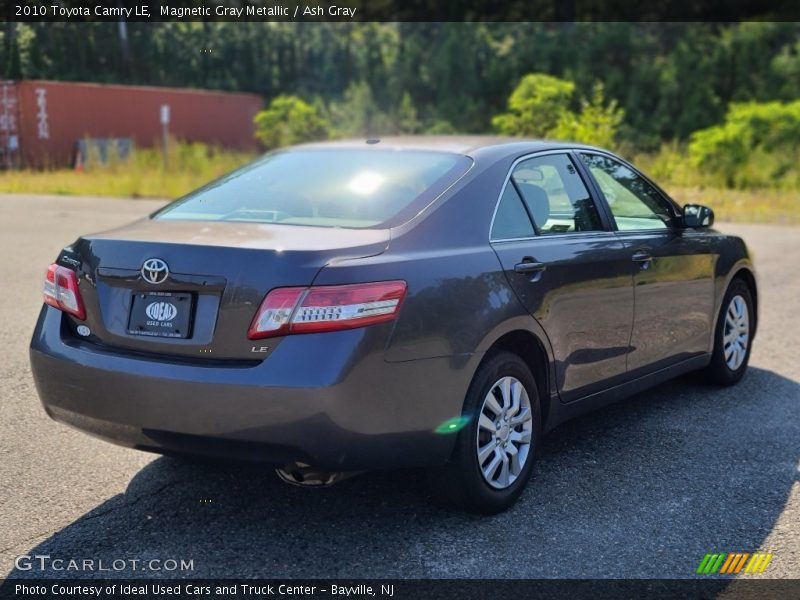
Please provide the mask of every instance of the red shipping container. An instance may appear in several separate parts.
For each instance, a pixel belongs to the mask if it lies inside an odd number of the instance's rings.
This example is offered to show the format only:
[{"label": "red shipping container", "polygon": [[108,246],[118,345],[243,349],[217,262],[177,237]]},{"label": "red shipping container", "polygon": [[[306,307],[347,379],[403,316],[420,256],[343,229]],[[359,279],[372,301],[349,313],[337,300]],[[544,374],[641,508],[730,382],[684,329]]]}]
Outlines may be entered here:
[{"label": "red shipping container", "polygon": [[23,166],[70,166],[74,160],[77,141],[83,138],[132,138],[137,147],[151,147],[159,145],[162,139],[162,106],[169,106],[169,135],[179,140],[201,142],[233,149],[248,150],[255,149],[253,116],[262,108],[262,100],[258,95],[186,89],[44,81],[18,81],[13,86],[16,91],[15,116],[6,113],[6,122],[17,130],[4,130],[6,144],[17,145]]}]

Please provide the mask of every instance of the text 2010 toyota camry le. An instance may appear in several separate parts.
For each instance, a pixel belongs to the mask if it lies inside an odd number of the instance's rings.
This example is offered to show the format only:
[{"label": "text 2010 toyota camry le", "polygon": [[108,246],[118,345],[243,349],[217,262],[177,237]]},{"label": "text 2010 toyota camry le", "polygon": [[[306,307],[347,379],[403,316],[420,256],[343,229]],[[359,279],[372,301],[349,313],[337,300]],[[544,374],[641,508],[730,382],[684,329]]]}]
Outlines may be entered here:
[{"label": "text 2010 toyota camry le", "polygon": [[568,418],[691,370],[703,369],[716,384],[735,384],[745,371],[756,326],[757,293],[751,261],[743,240],[712,230],[713,212],[700,205],[679,206],[631,165],[605,150],[572,144],[475,138],[407,138],[307,145],[274,152],[128,226],[81,238],[63,250],[45,276],[44,305],[31,342],[31,362],[39,394],[50,417],[113,442],[145,450],[255,459],[280,466],[285,479],[327,481],[344,472],[397,467],[429,467],[439,493],[475,511],[494,512],[510,507],[528,481],[542,434]]}]

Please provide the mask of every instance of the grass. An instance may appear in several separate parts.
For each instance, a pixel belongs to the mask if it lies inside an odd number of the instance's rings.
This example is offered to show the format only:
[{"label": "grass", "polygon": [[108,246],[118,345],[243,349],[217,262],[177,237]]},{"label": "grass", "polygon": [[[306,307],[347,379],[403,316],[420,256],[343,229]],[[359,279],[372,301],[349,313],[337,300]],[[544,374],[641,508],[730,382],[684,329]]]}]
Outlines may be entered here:
[{"label": "grass", "polygon": [[715,213],[715,219],[719,221],[783,224],[788,225],[800,225],[800,191],[772,190],[734,190],[714,188],[678,187],[666,186],[667,191],[682,205],[690,203],[703,204],[711,207]]},{"label": "grass", "polygon": [[108,164],[104,165],[90,157],[82,172],[71,169],[30,170],[9,171],[0,173],[0,193],[20,193],[133,197],[176,198],[256,158],[254,154],[228,151],[200,144],[170,143],[166,167],[160,150],[137,149],[132,158],[124,162],[110,158]]},{"label": "grass", "polygon": [[657,153],[633,155],[632,162],[655,180],[681,204],[695,203],[707,205],[714,209],[716,218],[721,221],[754,222],[790,224],[800,224],[800,180],[795,166],[787,170],[785,166],[777,163],[775,157],[759,152],[752,152],[744,164],[736,169],[734,178],[739,187],[735,189],[727,186],[725,176],[706,168],[698,167],[689,160],[687,147],[673,143],[663,145]]},{"label": "grass", "polygon": [[[82,173],[71,169],[9,171],[0,173],[0,193],[16,193],[171,198],[176,198],[252,160],[255,154],[229,151],[204,145],[172,142],[168,152],[168,162],[165,168],[160,150],[138,149],[130,160],[122,162],[112,158],[106,166],[91,158]],[[766,189],[732,190],[708,181],[690,168],[677,149],[669,148],[658,155],[636,156],[633,161],[651,175],[681,204],[694,203],[706,204],[714,209],[717,220],[722,221],[800,224],[800,189]]]}]

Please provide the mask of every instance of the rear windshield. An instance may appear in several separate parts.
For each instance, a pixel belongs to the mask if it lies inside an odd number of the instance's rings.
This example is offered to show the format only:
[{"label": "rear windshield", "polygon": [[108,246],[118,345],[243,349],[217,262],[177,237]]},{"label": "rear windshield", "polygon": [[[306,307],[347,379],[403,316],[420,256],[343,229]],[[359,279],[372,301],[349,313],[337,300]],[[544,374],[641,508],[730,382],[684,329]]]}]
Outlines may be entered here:
[{"label": "rear windshield", "polygon": [[373,228],[391,221],[403,222],[414,215],[448,187],[470,167],[472,161],[465,156],[441,152],[396,150],[298,149],[275,152],[172,203],[154,215],[155,219],[182,219],[224,221],[240,221],[294,225],[357,228]]}]

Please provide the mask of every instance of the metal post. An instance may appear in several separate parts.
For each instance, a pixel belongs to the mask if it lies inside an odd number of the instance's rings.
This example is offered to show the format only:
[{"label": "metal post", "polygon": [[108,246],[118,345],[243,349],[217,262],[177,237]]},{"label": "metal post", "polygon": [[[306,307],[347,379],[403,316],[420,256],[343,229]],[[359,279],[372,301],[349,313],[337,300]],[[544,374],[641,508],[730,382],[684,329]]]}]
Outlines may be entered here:
[{"label": "metal post", "polygon": [[165,169],[168,167],[168,154],[169,132],[170,110],[169,105],[165,104],[161,105],[160,114],[160,119],[162,126],[162,143],[163,165]]}]

